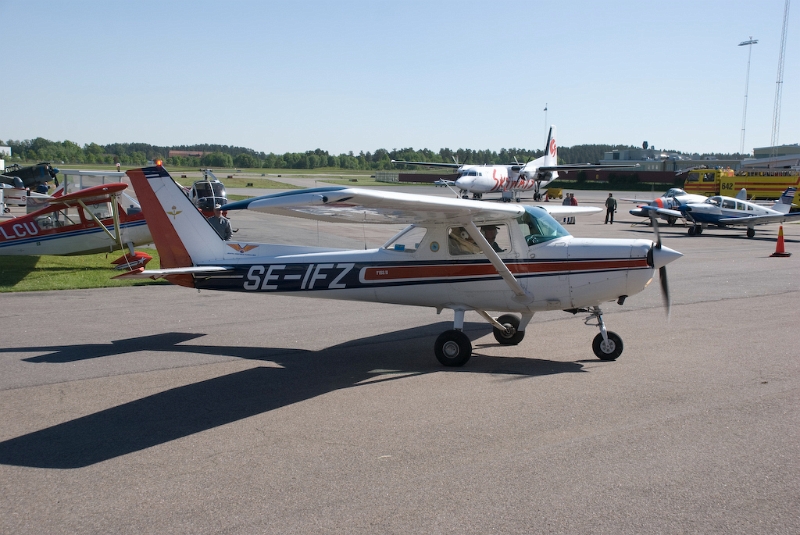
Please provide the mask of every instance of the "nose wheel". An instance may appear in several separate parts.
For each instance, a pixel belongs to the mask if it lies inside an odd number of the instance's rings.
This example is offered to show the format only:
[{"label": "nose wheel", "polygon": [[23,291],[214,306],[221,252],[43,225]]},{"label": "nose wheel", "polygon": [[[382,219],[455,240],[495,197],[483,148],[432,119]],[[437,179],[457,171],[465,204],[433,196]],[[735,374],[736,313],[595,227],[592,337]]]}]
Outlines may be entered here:
[{"label": "nose wheel", "polygon": [[623,343],[621,337],[613,332],[607,331],[603,320],[601,307],[591,307],[587,310],[590,314],[585,321],[585,325],[595,325],[600,329],[600,333],[594,338],[592,345],[593,352],[600,360],[609,361],[614,361],[620,356],[623,350]]},{"label": "nose wheel", "polygon": [[623,348],[622,339],[614,332],[606,331],[607,336],[604,340],[602,333],[598,334],[594,339],[592,345],[593,352],[600,360],[611,361],[615,360],[621,355]]}]

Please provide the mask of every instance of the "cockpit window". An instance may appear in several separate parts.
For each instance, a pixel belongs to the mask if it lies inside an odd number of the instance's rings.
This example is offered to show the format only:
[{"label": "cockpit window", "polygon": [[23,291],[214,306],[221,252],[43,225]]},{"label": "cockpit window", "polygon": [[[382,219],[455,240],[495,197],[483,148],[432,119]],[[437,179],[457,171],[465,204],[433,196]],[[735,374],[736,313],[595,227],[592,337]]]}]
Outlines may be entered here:
[{"label": "cockpit window", "polygon": [[411,225],[404,230],[385,244],[383,248],[389,250],[407,252],[414,252],[418,249],[424,238],[427,232],[427,228]]},{"label": "cockpit window", "polygon": [[533,245],[570,235],[560,224],[543,209],[536,207],[526,206],[526,212],[517,218],[517,221],[525,238],[528,245]]},{"label": "cockpit window", "polygon": [[711,204],[718,206],[720,205],[721,201],[721,197],[712,197],[708,199],[707,198],[706,203]]}]

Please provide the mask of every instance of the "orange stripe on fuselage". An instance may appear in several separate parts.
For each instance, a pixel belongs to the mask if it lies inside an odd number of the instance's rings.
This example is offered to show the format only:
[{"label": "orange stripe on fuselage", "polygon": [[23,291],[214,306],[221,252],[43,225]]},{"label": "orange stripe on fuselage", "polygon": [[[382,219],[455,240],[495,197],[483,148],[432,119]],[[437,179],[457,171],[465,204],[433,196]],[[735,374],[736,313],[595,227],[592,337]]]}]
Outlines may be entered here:
[{"label": "orange stripe on fuselage", "polygon": [[[493,275],[497,275],[496,269],[490,264],[451,265],[395,266],[366,268],[363,277],[363,281],[373,281],[450,278],[460,278]],[[518,263],[506,264],[510,271],[514,274],[539,274],[602,270],[645,268],[649,265],[644,257],[640,259],[622,259],[570,261]]]}]

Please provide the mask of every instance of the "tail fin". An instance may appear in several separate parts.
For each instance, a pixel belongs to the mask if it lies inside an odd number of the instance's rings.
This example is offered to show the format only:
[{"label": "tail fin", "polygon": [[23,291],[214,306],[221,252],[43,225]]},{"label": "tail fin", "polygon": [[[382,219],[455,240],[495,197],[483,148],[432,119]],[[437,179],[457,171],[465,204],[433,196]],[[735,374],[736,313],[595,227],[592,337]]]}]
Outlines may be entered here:
[{"label": "tail fin", "polygon": [[[545,148],[543,166],[554,166],[558,165],[556,131],[556,126],[551,124]],[[551,171],[546,179],[541,182],[546,184],[558,178],[558,171]]]},{"label": "tail fin", "polygon": [[797,187],[788,187],[783,193],[776,203],[772,207],[772,209],[785,214],[790,212],[792,205],[793,200],[796,193]]},{"label": "tail fin", "polygon": [[557,153],[556,130],[556,126],[551,125],[548,136],[544,151],[544,166],[555,166],[558,162]]},{"label": "tail fin", "polygon": [[189,267],[221,259],[224,253],[225,243],[205,218],[192,203],[180,187],[162,166],[134,169],[126,172],[132,183],[160,257],[161,268],[176,268]]},{"label": "tail fin", "polygon": [[741,189],[737,194],[735,197],[737,200],[748,201],[746,188],[741,188]]}]

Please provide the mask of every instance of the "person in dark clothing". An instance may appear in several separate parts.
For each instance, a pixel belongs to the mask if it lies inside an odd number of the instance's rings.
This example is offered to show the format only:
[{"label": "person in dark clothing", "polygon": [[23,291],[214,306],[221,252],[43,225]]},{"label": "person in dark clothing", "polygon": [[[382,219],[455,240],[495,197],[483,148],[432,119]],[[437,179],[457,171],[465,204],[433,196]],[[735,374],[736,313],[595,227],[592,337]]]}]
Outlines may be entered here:
[{"label": "person in dark clothing", "polygon": [[605,204],[607,211],[606,210],[605,224],[608,224],[610,219],[611,224],[613,224],[614,214],[617,208],[617,201],[613,197],[612,193],[610,192]]}]

